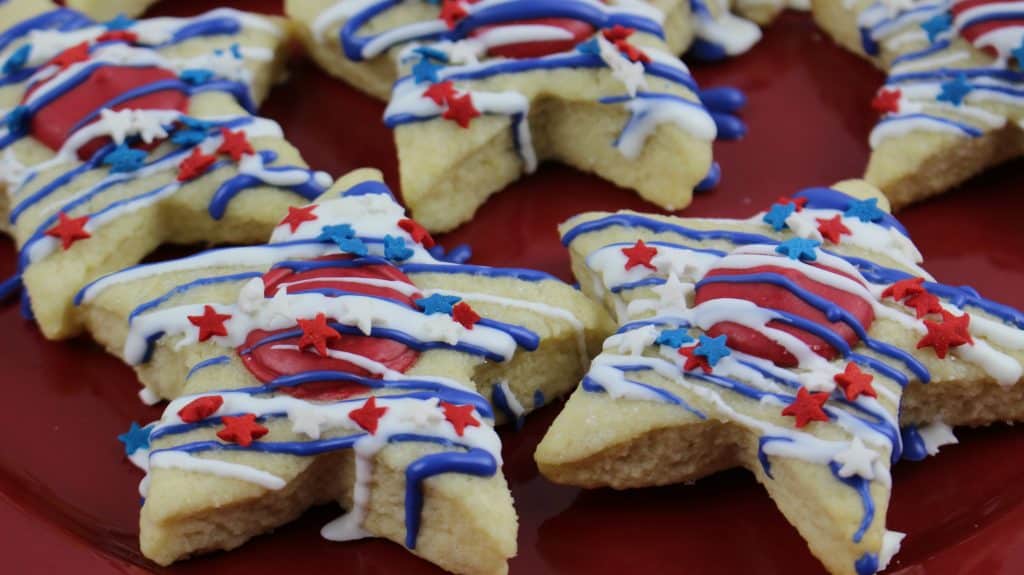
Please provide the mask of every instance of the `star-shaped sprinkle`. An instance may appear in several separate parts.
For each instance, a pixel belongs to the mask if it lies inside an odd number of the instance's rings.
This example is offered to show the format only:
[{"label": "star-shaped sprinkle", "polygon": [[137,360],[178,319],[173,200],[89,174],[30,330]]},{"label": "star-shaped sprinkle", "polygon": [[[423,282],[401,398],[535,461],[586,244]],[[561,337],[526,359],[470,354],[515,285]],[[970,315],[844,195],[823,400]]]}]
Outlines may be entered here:
[{"label": "star-shaped sprinkle", "polygon": [[460,301],[452,307],[452,318],[465,328],[469,330],[473,329],[474,325],[479,322],[481,318],[469,304],[463,301]]},{"label": "star-shaped sprinkle", "polygon": [[377,407],[375,397],[371,396],[364,404],[363,406],[349,413],[349,418],[372,435],[377,432],[380,419],[387,413],[388,409],[386,406],[382,407]]},{"label": "star-shaped sprinkle", "polygon": [[190,155],[185,158],[179,165],[177,180],[181,182],[189,181],[199,177],[206,173],[216,160],[216,156],[211,154],[204,154],[200,148],[194,147]]},{"label": "star-shaped sprinkle", "polygon": [[299,227],[305,222],[316,221],[318,218],[315,212],[318,206],[317,204],[310,204],[310,205],[299,207],[288,206],[288,213],[282,221],[277,225],[288,225],[291,232],[296,232]]},{"label": "star-shaped sprinkle", "polygon": [[297,323],[302,332],[298,345],[299,349],[303,350],[311,346],[315,349],[320,356],[327,356],[328,352],[328,345],[331,341],[340,340],[341,334],[327,324],[325,313],[318,313],[314,319],[296,319]]},{"label": "star-shaped sprinkle", "polygon": [[861,395],[872,397],[877,397],[877,393],[872,385],[873,377],[871,374],[865,373],[853,362],[848,362],[845,368],[845,371],[834,376],[834,380],[844,392],[847,400],[854,401]]},{"label": "star-shaped sprinkle", "polygon": [[301,433],[306,435],[312,439],[319,439],[323,428],[330,420],[327,414],[318,409],[316,405],[304,402],[289,406],[286,413],[288,418],[292,423],[292,431],[296,433]]},{"label": "star-shaped sprinkle", "polygon": [[13,52],[10,57],[6,60],[0,70],[5,75],[11,74],[22,69],[27,61],[31,51],[31,44],[24,44]]},{"label": "star-shaped sprinkle", "polygon": [[225,127],[221,127],[220,131],[223,139],[221,145],[217,148],[216,153],[221,154],[227,154],[236,162],[240,161],[243,154],[254,154],[254,150],[247,137],[245,132],[241,130],[236,131],[232,131]]},{"label": "star-shaped sprinkle", "polygon": [[664,345],[674,348],[678,348],[685,344],[693,341],[693,338],[688,334],[687,329],[679,328],[662,330],[655,340],[655,344]]},{"label": "star-shaped sprinkle", "polygon": [[796,212],[801,212],[805,207],[808,202],[808,198],[804,197],[781,196],[774,202],[777,204],[792,204],[795,208]]},{"label": "star-shaped sprinkle", "polygon": [[973,339],[969,331],[970,315],[965,313],[957,317],[945,310],[941,310],[942,322],[937,322],[927,319],[923,321],[928,333],[917,343],[917,349],[932,347],[937,357],[941,359],[945,358],[950,348],[956,347],[967,344],[974,344]]},{"label": "star-shaped sprinkle", "polygon": [[250,413],[237,416],[223,416],[221,420],[224,426],[222,429],[217,432],[217,437],[225,441],[235,443],[243,447],[249,447],[253,442],[253,440],[258,439],[266,435],[269,431],[266,427],[256,422],[257,415]]},{"label": "star-shaped sprinkle", "polygon": [[924,277],[915,277],[897,281],[882,291],[882,298],[891,297],[896,301],[900,301],[914,295],[920,294],[925,292],[923,285]]},{"label": "star-shaped sprinkle", "polygon": [[355,231],[349,224],[339,224],[322,227],[321,234],[317,237],[318,241],[330,241],[336,244],[341,251],[361,256],[367,256],[368,250],[364,242],[355,236]]},{"label": "star-shaped sprinkle", "polygon": [[840,465],[837,473],[840,477],[845,478],[859,476],[867,480],[871,480],[875,478],[874,463],[879,456],[878,452],[867,447],[860,438],[855,436],[847,449],[836,454],[833,460]]},{"label": "star-shaped sprinkle", "polygon": [[51,60],[48,64],[59,66],[62,70],[74,64],[88,60],[89,56],[89,46],[88,42],[82,42],[67,49],[60,53]]},{"label": "star-shaped sprinkle", "polygon": [[438,105],[443,105],[456,95],[456,91],[451,81],[445,81],[430,85],[422,94],[423,97],[431,99]]},{"label": "star-shaped sprinkle", "polygon": [[921,28],[925,31],[928,36],[929,42],[934,43],[939,35],[950,28],[952,24],[952,16],[947,12],[943,12],[920,24]]},{"label": "star-shaped sprinkle", "polygon": [[114,18],[104,23],[103,26],[108,30],[116,31],[119,30],[125,30],[134,26],[135,20],[128,17],[123,13],[118,13]]},{"label": "star-shaped sprinkle", "polygon": [[928,292],[927,291],[909,296],[903,303],[915,310],[916,317],[919,319],[931,314],[939,313],[944,310],[938,297]]},{"label": "star-shaped sprinkle", "polygon": [[89,220],[89,215],[82,216],[73,218],[68,216],[63,211],[58,214],[58,222],[44,233],[48,236],[60,239],[62,249],[67,250],[75,243],[80,240],[90,238],[91,234],[85,230],[85,226]]},{"label": "star-shaped sprinkle", "polygon": [[473,415],[474,406],[470,405],[456,405],[441,401],[440,406],[444,413],[445,418],[454,428],[458,436],[462,436],[466,427],[477,427],[481,424]]},{"label": "star-shaped sprinkle", "polygon": [[384,243],[385,249],[384,254],[387,259],[398,262],[404,261],[412,257],[414,251],[406,245],[404,238],[388,235],[384,235]]},{"label": "star-shaped sprinkle", "polygon": [[786,219],[796,211],[796,205],[791,203],[785,204],[776,203],[772,205],[763,218],[763,221],[771,225],[774,231],[780,231],[786,228]]},{"label": "star-shaped sprinkle", "polygon": [[145,450],[149,448],[150,444],[150,429],[147,427],[140,427],[136,422],[132,422],[128,431],[117,436],[118,441],[124,445],[126,455],[130,456],[140,450]]},{"label": "star-shaped sprinkle", "polygon": [[902,95],[901,89],[882,89],[876,94],[871,103],[872,108],[881,114],[898,113],[900,109],[900,102]]},{"label": "star-shaped sprinkle", "polygon": [[198,316],[186,316],[190,323],[198,328],[199,332],[198,337],[198,341],[203,342],[208,340],[214,336],[225,336],[229,333],[224,323],[232,317],[230,314],[218,314],[213,306],[206,304],[204,308],[203,314]]},{"label": "star-shaped sprinkle", "polygon": [[198,86],[203,85],[213,80],[214,74],[211,70],[203,68],[190,68],[182,71],[179,75],[179,79],[183,82],[192,86]]},{"label": "star-shaped sprinkle", "polygon": [[167,133],[161,122],[160,116],[149,112],[145,110],[133,110],[131,116],[132,126],[132,130],[137,133],[142,140],[148,144],[160,139],[167,137]]},{"label": "star-shaped sprinkle", "polygon": [[417,84],[425,83],[429,83],[433,84],[438,82],[438,72],[443,66],[436,63],[423,56],[413,67],[412,72],[414,79]]},{"label": "star-shaped sprinkle", "polygon": [[468,12],[464,6],[461,0],[442,0],[442,6],[438,17],[443,20],[450,29],[454,28],[461,20],[468,16]]},{"label": "star-shaped sprinkle", "polygon": [[105,108],[100,111],[100,123],[102,123],[105,131],[115,143],[119,144],[123,143],[128,134],[133,130],[133,120],[131,110],[123,110],[117,111]]},{"label": "star-shaped sprinkle", "polygon": [[602,31],[603,36],[625,55],[631,62],[641,62],[645,63],[650,62],[649,56],[641,50],[628,42],[628,38],[634,33],[634,29],[625,27],[617,24],[613,27]]},{"label": "star-shaped sprinkle", "polygon": [[413,240],[428,249],[434,247],[435,242],[427,230],[415,220],[404,218],[398,222],[399,228],[407,232]]},{"label": "star-shaped sprinkle", "polygon": [[793,260],[816,261],[817,257],[817,248],[821,245],[820,241],[802,238],[792,238],[778,244],[775,249],[776,253],[782,254]]},{"label": "star-shaped sprinkle", "polygon": [[472,120],[482,114],[475,106],[470,93],[466,93],[462,95],[453,97],[448,100],[448,107],[442,115],[443,118],[454,121],[462,128],[468,128]]},{"label": "star-shaped sprinkle", "polygon": [[417,54],[435,61],[443,63],[448,63],[448,55],[443,50],[430,46],[419,46],[413,49],[413,53]]},{"label": "star-shaped sprinkle", "polygon": [[844,213],[844,217],[851,218],[856,218],[867,223],[880,221],[885,217],[886,213],[877,206],[878,198],[871,198],[863,200],[852,200]]},{"label": "star-shaped sprinkle", "polygon": [[968,94],[973,90],[973,86],[968,82],[967,78],[964,74],[960,73],[950,80],[940,85],[940,93],[936,96],[936,100],[948,102],[956,106],[960,106]]},{"label": "star-shaped sprinkle", "polygon": [[216,395],[211,396],[205,396],[194,399],[177,412],[178,417],[185,423],[194,423],[200,421],[209,417],[218,411],[223,404],[223,397]]},{"label": "star-shaped sprinkle", "polygon": [[415,299],[414,303],[422,309],[423,313],[427,315],[440,314],[450,315],[455,304],[461,301],[461,298],[454,296],[449,296],[436,293],[424,298]]},{"label": "star-shaped sprinkle", "polygon": [[659,298],[659,302],[663,308],[672,307],[685,307],[687,295],[692,291],[692,284],[681,282],[675,273],[670,273],[664,284],[651,288]]},{"label": "star-shaped sprinkle", "polygon": [[678,353],[686,359],[682,369],[685,371],[691,371],[697,368],[699,368],[706,373],[710,373],[712,371],[712,367],[705,356],[695,354],[696,346],[679,347]]},{"label": "star-shaped sprinkle", "polygon": [[609,339],[609,343],[617,339],[615,343],[620,352],[635,356],[642,355],[645,349],[653,343],[658,336],[658,331],[656,327],[652,325],[648,325],[640,328],[627,331]]},{"label": "star-shaped sprinkle", "polygon": [[628,39],[636,30],[617,24],[611,28],[606,29],[602,31],[602,35],[610,42],[615,42]]},{"label": "star-shaped sprinkle", "polygon": [[701,356],[706,358],[710,366],[714,367],[722,358],[731,355],[731,351],[727,346],[727,336],[723,335],[716,337],[710,337],[703,334],[699,336],[699,342],[694,351],[695,355]]},{"label": "star-shaped sprinkle", "polygon": [[424,323],[424,332],[428,340],[448,343],[450,345],[454,345],[458,343],[459,339],[458,325],[448,315],[429,315]]},{"label": "star-shaped sprinkle", "polygon": [[365,306],[346,306],[339,320],[348,325],[353,325],[359,329],[364,335],[371,336],[374,318],[372,308]]},{"label": "star-shaped sprinkle", "polygon": [[596,38],[592,38],[580,44],[576,47],[577,51],[584,54],[596,55],[600,55],[600,47],[598,42]]},{"label": "star-shaped sprinkle", "polygon": [[113,173],[128,173],[133,172],[141,168],[147,155],[144,151],[134,149],[124,144],[118,144],[115,149],[108,153],[103,159],[103,164],[111,166],[109,170]]},{"label": "star-shaped sprinkle", "polygon": [[830,396],[827,392],[810,393],[806,388],[801,387],[798,392],[793,402],[782,411],[782,416],[792,416],[796,418],[795,427],[802,428],[812,421],[828,421],[829,417],[823,409],[823,406]]},{"label": "star-shaped sprinkle", "polygon": [[626,270],[630,270],[637,266],[642,266],[652,270],[658,269],[651,263],[652,259],[658,252],[657,248],[648,246],[642,240],[638,240],[633,246],[621,249],[621,252],[628,258],[624,265]]},{"label": "star-shaped sprinkle", "polygon": [[852,235],[851,231],[842,221],[842,216],[836,215],[830,219],[820,218],[815,218],[818,225],[817,229],[822,237],[835,244],[839,244],[841,240],[841,235]]}]

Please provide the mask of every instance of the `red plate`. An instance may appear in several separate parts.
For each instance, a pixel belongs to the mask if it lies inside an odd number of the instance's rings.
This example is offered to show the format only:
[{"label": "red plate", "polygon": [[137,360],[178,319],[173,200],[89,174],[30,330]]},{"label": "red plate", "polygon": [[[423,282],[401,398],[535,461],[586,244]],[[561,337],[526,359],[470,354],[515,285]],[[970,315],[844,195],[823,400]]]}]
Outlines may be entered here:
[{"label": "red plate", "polygon": [[[219,553],[159,571],[141,556],[136,543],[139,473],[125,460],[116,438],[131,422],[155,419],[159,410],[142,406],[135,396],[138,387],[131,370],[86,341],[48,343],[11,308],[0,311],[4,397],[0,404],[0,563],[6,573],[215,573],[219,575],[273,573],[343,573],[347,575],[440,573],[438,569],[385,540],[330,544],[319,537],[318,528],[338,513],[336,508],[316,509],[299,521],[229,553]],[[522,432],[504,431],[506,469],[520,517],[519,556],[511,562],[512,573],[555,574],[687,573],[692,574],[819,574],[823,569],[748,472],[731,471],[685,486],[620,492],[554,486],[538,475],[531,452],[559,407],[551,407],[530,418]],[[735,60],[695,70],[701,85],[732,84],[749,95],[747,140],[717,147],[725,178],[718,190],[697,199],[687,215],[746,216],[799,188],[859,175],[867,160],[867,135],[874,119],[868,104],[883,75],[825,39],[806,16],[789,15],[773,25],[753,52]],[[888,527],[910,533],[890,572],[908,574],[1019,574],[1024,566],[1024,433],[1004,425],[983,430],[958,432],[962,445],[943,448],[941,456],[898,466]],[[943,281],[969,283],[991,298],[1024,308],[1024,238],[1019,223],[1024,210],[1024,163],[1019,161],[986,174],[953,193],[906,210],[901,216],[926,256],[930,270]],[[568,256],[558,243],[555,225],[583,210],[654,209],[630,193],[564,167],[549,165],[490,200],[472,223],[441,239],[447,246],[470,242],[478,263],[541,268],[569,279]],[[309,62],[296,61],[288,83],[275,89],[263,113],[279,121],[313,167],[338,175],[361,166],[380,166],[391,184],[397,184],[395,154],[390,133],[379,122],[384,106],[327,77]],[[157,12],[189,14],[214,3],[180,0],[163,4]],[[7,242],[0,258],[0,273],[13,270],[13,250]],[[276,11],[280,2],[251,0],[232,5]]]}]

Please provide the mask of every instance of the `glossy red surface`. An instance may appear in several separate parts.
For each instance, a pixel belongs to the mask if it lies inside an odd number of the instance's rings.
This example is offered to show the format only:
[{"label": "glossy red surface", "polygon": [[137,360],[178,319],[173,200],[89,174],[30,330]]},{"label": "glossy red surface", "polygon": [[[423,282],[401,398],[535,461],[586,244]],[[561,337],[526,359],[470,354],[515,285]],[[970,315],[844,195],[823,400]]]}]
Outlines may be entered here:
[{"label": "glossy red surface", "polygon": [[[89,342],[49,343],[11,307],[0,311],[3,396],[0,408],[0,560],[6,573],[217,573],[221,575],[270,573],[423,574],[440,572],[389,541],[330,543],[318,537],[318,528],[338,511],[321,508],[272,535],[260,537],[241,548],[158,570],[140,556],[136,543],[139,475],[125,459],[115,438],[132,420],[147,421],[159,413],[138,403],[133,372]],[[686,573],[695,575],[774,574],[821,574],[822,568],[750,475],[742,471],[723,473],[688,486],[618,492],[553,486],[537,474],[531,452],[559,407],[552,406],[531,417],[522,432],[504,431],[506,470],[520,515],[519,556],[511,562],[512,574]],[[696,200],[688,215],[744,216],[799,188],[859,175],[867,159],[866,137],[873,119],[868,103],[882,77],[876,70],[822,38],[806,16],[789,15],[768,29],[765,40],[749,54],[723,64],[697,67],[695,74],[702,85],[731,84],[746,90],[751,102],[744,116],[751,130],[745,141],[717,146],[725,176],[720,188]],[[1024,566],[1024,432],[1004,425],[960,433],[961,445],[944,448],[941,456],[897,467],[889,527],[911,533],[889,572],[904,574],[1019,574]],[[993,171],[950,194],[906,210],[901,216],[926,256],[931,270],[943,281],[971,284],[993,298],[1024,308],[1024,237],[1019,226],[1024,207],[1024,164],[1019,161]],[[491,199],[474,222],[440,239],[448,246],[469,241],[479,263],[537,267],[568,277],[567,255],[557,241],[555,225],[572,214],[589,209],[650,208],[632,194],[567,168],[551,165]],[[390,183],[396,184],[396,162],[390,133],[378,122],[384,106],[352,91],[299,58],[287,83],[277,88],[262,112],[279,121],[312,165],[336,174],[365,165],[382,167]],[[190,13],[213,3],[181,0],[160,5],[159,13]],[[0,255],[0,273],[13,269],[13,249],[6,242]],[[233,4],[273,11],[279,2],[250,1]]]}]

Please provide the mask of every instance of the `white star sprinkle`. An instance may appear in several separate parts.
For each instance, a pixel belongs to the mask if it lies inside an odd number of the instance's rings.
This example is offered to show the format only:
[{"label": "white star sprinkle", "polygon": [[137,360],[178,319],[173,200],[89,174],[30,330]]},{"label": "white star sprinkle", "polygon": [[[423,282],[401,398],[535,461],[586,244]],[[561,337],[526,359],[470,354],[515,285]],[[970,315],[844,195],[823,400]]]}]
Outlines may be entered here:
[{"label": "white star sprinkle", "polygon": [[621,54],[615,46],[602,37],[598,35],[599,55],[612,71],[614,77],[623,83],[630,97],[635,97],[639,88],[647,88],[643,64],[639,62],[631,62]]},{"label": "white star sprinkle", "polygon": [[434,314],[427,317],[424,323],[424,334],[433,341],[439,341],[454,345],[458,343],[459,339],[459,330],[460,326],[453,321],[450,317],[439,314]]},{"label": "white star sprinkle", "polygon": [[354,305],[346,305],[343,312],[338,319],[343,323],[356,326],[363,334],[369,336],[372,330],[373,322],[374,317],[370,308],[366,306]]},{"label": "white star sprinkle", "polygon": [[652,325],[647,325],[640,328],[636,329],[614,336],[608,340],[608,345],[617,347],[618,351],[632,355],[642,355],[645,349],[654,343],[658,335],[658,329]]},{"label": "white star sprinkle", "polygon": [[479,43],[462,40],[451,45],[447,52],[450,63],[474,65],[479,63],[479,57],[483,52],[483,47],[478,44]]},{"label": "white star sprinkle", "polygon": [[255,313],[263,303],[265,286],[262,278],[253,278],[246,282],[243,286],[239,293],[238,301],[238,305],[241,310],[247,313]]},{"label": "white star sprinkle", "polygon": [[288,407],[287,415],[292,424],[292,430],[296,433],[302,433],[313,439],[319,439],[324,425],[328,422],[328,416],[312,404],[303,403]]},{"label": "white star sprinkle", "polygon": [[168,135],[162,124],[164,114],[155,113],[151,113],[145,110],[132,110],[132,131],[137,133],[145,143],[149,144],[158,139],[164,138]]},{"label": "white star sprinkle", "polygon": [[101,122],[106,133],[118,144],[122,144],[127,136],[132,133],[133,121],[133,115],[132,110],[122,110],[116,111],[105,108],[100,111],[101,117]]},{"label": "white star sprinkle", "polygon": [[659,298],[660,306],[664,308],[670,308],[685,309],[687,304],[687,297],[693,290],[693,284],[681,282],[675,273],[670,273],[667,278],[664,284],[651,288]]},{"label": "white star sprinkle", "polygon": [[841,478],[847,478],[856,475],[868,480],[874,479],[875,475],[873,463],[879,456],[878,452],[866,447],[859,437],[854,437],[848,448],[834,456],[834,461],[840,464],[841,466],[837,473]]},{"label": "white star sprinkle", "polygon": [[804,213],[794,212],[785,219],[785,224],[799,237],[807,239],[822,240],[822,236],[818,230],[818,225],[815,218],[806,216]]},{"label": "white star sprinkle", "polygon": [[924,441],[926,450],[929,455],[934,455],[938,453],[940,448],[946,445],[956,444],[959,443],[950,426],[940,421],[936,421],[923,427],[919,428],[919,433]]}]

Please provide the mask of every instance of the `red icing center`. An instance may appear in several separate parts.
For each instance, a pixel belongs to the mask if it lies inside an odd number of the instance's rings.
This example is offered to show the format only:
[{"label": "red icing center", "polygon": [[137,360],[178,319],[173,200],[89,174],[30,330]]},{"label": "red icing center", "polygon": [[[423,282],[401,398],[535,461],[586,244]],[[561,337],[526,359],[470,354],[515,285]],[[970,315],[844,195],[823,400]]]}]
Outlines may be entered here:
[{"label": "red icing center", "polygon": [[[414,285],[397,267],[383,264],[356,267],[333,267],[296,271],[280,267],[264,275],[265,295],[271,297],[280,286],[287,284],[287,293],[332,289],[390,298],[416,308],[414,300],[419,294],[407,295],[393,289],[351,281],[357,278],[394,281]],[[279,377],[314,371],[340,371],[364,377],[380,377],[348,361],[322,356],[311,348],[299,351],[292,349],[273,349],[277,346],[297,346],[301,335],[277,340],[270,344],[252,347],[266,338],[288,332],[295,332],[298,328],[290,327],[285,329],[273,331],[256,330],[249,334],[244,344],[238,350],[245,366],[261,382],[267,383]],[[359,355],[399,372],[404,372],[416,362],[419,352],[395,340],[359,335],[341,334],[340,338],[330,339],[328,349]],[[282,388],[283,392],[306,399],[337,400],[368,393],[368,387],[356,383],[323,381],[306,383],[296,387]],[[314,261],[351,260],[351,255],[317,257]]]},{"label": "red icing center", "polygon": [[[175,74],[163,68],[102,66],[94,71],[83,81],[64,92],[34,114],[30,126],[32,135],[54,151],[59,150],[70,135],[74,127],[90,114],[106,107],[116,110],[127,109],[176,110],[185,113],[188,106],[188,95],[176,89],[165,89],[144,94],[112,106],[106,104],[127,92],[156,82],[177,79]],[[97,138],[79,149],[79,158],[86,160],[109,140],[105,138]],[[34,88],[26,93],[25,100],[33,93]]]},{"label": "red icing center", "polygon": [[[761,307],[787,312],[826,327],[841,337],[850,345],[856,344],[859,340],[853,329],[843,322],[830,322],[822,311],[804,301],[784,287],[768,283],[710,283],[699,286],[694,300],[698,304],[711,300],[725,298],[747,300]],[[779,274],[802,288],[843,308],[868,329],[875,318],[870,302],[847,292],[812,280],[797,270],[773,266],[759,266],[747,269],[711,269],[705,278],[763,273]],[[711,327],[707,332],[714,337],[726,335],[729,348],[770,360],[781,367],[797,366],[797,359],[779,344],[757,331],[732,322],[721,322]],[[821,338],[799,328],[771,320],[767,326],[789,333],[808,345],[816,353],[830,360],[836,358],[838,351]],[[844,273],[820,264],[811,264],[817,268],[858,281]]]},{"label": "red icing center", "polygon": [[[1005,10],[1002,18],[995,20],[985,20],[964,26],[959,31],[960,35],[969,42],[973,44],[982,36],[1000,29],[1024,27],[1024,18],[1014,18],[1010,17],[1011,10]],[[950,10],[954,18],[969,10],[998,3],[991,0],[964,0],[954,3]],[[985,46],[980,48],[994,58],[998,55],[992,46]],[[1024,2],[1008,2],[1020,6],[1024,6]]]},{"label": "red icing center", "polygon": [[507,26],[518,25],[534,25],[555,27],[569,32],[573,38],[561,40],[537,41],[528,41],[491,47],[488,51],[489,55],[518,59],[535,58],[570,50],[594,34],[595,30],[592,26],[585,22],[567,18],[544,18],[538,19],[518,21],[500,25],[482,26],[473,32],[471,36],[475,37],[487,32]]}]

